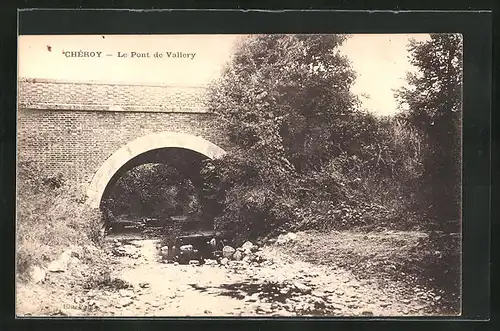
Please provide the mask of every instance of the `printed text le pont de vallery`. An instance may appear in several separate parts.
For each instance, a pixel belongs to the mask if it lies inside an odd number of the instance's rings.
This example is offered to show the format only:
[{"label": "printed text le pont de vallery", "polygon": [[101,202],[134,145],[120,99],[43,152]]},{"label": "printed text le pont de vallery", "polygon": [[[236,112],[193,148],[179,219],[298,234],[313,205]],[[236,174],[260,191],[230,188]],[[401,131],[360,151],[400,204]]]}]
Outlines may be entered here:
[{"label": "printed text le pont de vallery", "polygon": [[[149,52],[124,52],[118,51],[115,57],[122,58],[160,58],[183,59],[188,59],[192,60],[196,57],[196,53],[192,53],[178,51],[156,52],[153,53]],[[63,51],[63,55],[68,58],[92,58],[111,57],[115,56],[114,54],[110,53],[104,53],[101,51],[89,51],[85,50],[71,51]]]}]

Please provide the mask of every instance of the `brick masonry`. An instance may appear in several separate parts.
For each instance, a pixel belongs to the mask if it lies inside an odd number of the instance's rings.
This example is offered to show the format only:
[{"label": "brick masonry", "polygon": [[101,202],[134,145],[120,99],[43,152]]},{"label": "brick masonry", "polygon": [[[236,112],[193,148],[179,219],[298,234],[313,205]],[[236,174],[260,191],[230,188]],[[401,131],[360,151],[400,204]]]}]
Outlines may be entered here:
[{"label": "brick masonry", "polygon": [[[165,131],[181,132],[201,137],[219,146],[224,149],[226,145],[224,135],[216,129],[212,114],[205,112],[201,97],[193,98],[189,95],[175,94],[178,99],[183,101],[173,105],[159,104],[160,97],[149,99],[143,95],[150,93],[155,95],[164,91],[167,96],[171,87],[154,87],[152,92],[143,86],[123,85],[111,85],[99,84],[100,88],[81,88],[82,83],[56,83],[45,80],[36,82],[25,80],[20,82],[18,110],[18,160],[35,160],[43,163],[47,175],[63,174],[72,184],[87,186],[95,173],[107,158],[120,148],[135,139],[148,134]],[[120,110],[111,110],[105,107],[98,110],[104,104],[121,106]],[[129,92],[129,97],[125,103],[120,96]],[[101,91],[115,91],[113,100],[109,99],[110,94]],[[71,109],[65,109],[60,105],[69,104],[71,100]],[[182,111],[181,107],[186,107],[189,98],[189,111]],[[139,98],[133,99],[134,94]],[[102,92],[97,94],[96,89]]]}]

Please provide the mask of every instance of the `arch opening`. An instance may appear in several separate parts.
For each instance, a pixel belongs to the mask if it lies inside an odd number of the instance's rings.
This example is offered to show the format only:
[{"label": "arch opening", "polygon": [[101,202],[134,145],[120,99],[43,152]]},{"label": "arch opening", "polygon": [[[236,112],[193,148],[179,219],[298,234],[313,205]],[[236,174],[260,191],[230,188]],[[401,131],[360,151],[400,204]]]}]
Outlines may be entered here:
[{"label": "arch opening", "polygon": [[87,191],[87,203],[94,208],[99,208],[107,187],[115,182],[119,178],[119,174],[140,164],[162,161],[158,153],[154,153],[151,151],[159,151],[167,149],[182,149],[194,152],[208,159],[215,159],[223,156],[227,153],[216,145],[200,137],[182,133],[172,132],[160,132],[141,137],[134,140],[125,145],[112,154],[101,166],[95,174]]}]

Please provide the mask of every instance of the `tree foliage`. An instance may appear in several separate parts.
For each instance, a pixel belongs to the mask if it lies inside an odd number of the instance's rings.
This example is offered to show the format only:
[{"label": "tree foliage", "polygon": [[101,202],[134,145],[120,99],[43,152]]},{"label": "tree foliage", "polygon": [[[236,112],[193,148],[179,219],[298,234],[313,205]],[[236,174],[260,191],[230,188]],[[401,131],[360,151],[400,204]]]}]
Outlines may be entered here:
[{"label": "tree foliage", "polygon": [[[246,38],[239,45],[231,62],[224,70],[222,77],[211,86],[209,108],[219,116],[220,122],[235,147],[219,167],[222,186],[226,192],[225,211],[220,221],[237,227],[242,225],[246,235],[255,236],[303,217],[313,205],[323,203],[323,209],[330,209],[352,196],[352,180],[375,169],[386,168],[389,173],[394,166],[388,160],[385,141],[377,141],[381,134],[379,119],[361,110],[357,98],[350,90],[356,76],[347,58],[341,54],[339,48],[347,36],[339,35],[258,35]],[[331,223],[331,215],[320,215]]]},{"label": "tree foliage", "polygon": [[111,211],[115,215],[125,214],[137,216],[159,217],[177,215],[193,215],[199,213],[201,210],[200,200],[197,189],[190,178],[186,176],[175,167],[170,165],[162,164],[145,164],[136,167],[128,171],[119,178],[116,183],[111,189],[107,198],[107,206]]},{"label": "tree foliage", "polygon": [[418,69],[416,73],[408,74],[407,80],[409,86],[401,89],[397,94],[405,112],[400,116],[418,130],[423,137],[425,152],[423,164],[424,172],[420,189],[423,194],[422,203],[425,208],[425,212],[434,222],[437,228],[447,231],[458,231],[460,216],[460,182],[461,140],[460,136],[461,122],[462,90],[462,37],[458,34],[433,34],[428,41],[418,42],[414,41],[410,43],[409,47],[411,63]]}]

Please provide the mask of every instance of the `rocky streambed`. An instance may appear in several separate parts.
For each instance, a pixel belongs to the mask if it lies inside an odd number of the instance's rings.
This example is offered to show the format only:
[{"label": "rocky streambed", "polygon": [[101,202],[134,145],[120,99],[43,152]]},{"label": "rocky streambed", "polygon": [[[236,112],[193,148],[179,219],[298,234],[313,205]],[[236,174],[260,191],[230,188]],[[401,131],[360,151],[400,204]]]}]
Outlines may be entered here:
[{"label": "rocky streambed", "polygon": [[[351,271],[339,268],[322,266],[300,261],[288,255],[282,243],[294,238],[283,237],[274,244],[261,247],[248,243],[236,249],[224,249],[225,255],[218,261],[203,264],[195,263],[187,264],[165,263],[159,241],[151,239],[145,240],[114,240],[107,245],[109,274],[104,282],[68,285],[73,271],[78,265],[74,263],[65,272],[48,272],[50,281],[53,309],[48,309],[49,315],[68,316],[406,316],[424,316],[430,300],[425,296],[408,296],[407,291],[398,284],[380,288],[375,281],[358,281]],[[64,295],[64,288],[68,297],[58,301],[55,297]],[[39,287],[49,285],[41,283]]]}]

